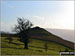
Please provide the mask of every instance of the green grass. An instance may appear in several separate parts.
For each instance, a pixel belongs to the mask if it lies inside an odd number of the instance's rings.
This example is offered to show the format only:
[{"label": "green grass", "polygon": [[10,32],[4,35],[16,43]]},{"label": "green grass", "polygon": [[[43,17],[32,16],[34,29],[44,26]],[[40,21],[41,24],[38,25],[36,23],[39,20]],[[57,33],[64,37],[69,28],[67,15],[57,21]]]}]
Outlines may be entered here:
[{"label": "green grass", "polygon": [[[6,41],[6,37],[2,37],[1,40],[1,55],[59,55],[60,48],[62,52],[63,51],[67,48],[67,47],[60,45],[56,43],[51,42],[47,42],[48,44],[48,51],[46,53],[45,49],[42,48],[44,48],[44,44],[45,42],[41,40],[39,40],[31,39],[31,42],[29,44],[29,49],[28,50],[26,49],[22,49],[24,48],[24,44],[21,42],[17,40],[19,39],[15,38],[13,38],[14,40],[13,39],[12,44],[9,44],[7,39]],[[72,50],[68,48],[69,50],[70,51],[74,51]],[[35,48],[37,47],[42,47],[40,48]],[[13,44],[16,43],[17,43],[17,45]],[[30,47],[33,46],[35,47]],[[42,51],[39,51],[40,50]]]}]

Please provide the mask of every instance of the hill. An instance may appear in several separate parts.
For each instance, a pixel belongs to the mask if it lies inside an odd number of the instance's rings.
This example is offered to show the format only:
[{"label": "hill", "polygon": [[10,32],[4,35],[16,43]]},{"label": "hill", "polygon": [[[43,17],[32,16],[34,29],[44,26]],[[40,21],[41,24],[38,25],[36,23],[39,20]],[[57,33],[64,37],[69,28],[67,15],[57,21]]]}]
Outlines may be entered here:
[{"label": "hill", "polygon": [[[54,42],[64,46],[68,47],[72,49],[74,49],[74,43],[63,39],[53,34],[42,28],[38,27],[33,27],[35,28],[30,29],[28,35],[30,38],[43,40],[45,41]],[[15,34],[4,34],[6,35],[0,34],[3,36],[18,36]]]},{"label": "hill", "polygon": [[29,36],[32,38],[39,39],[47,41],[55,42],[62,45],[66,46],[72,49],[74,49],[74,43],[63,39],[53,34],[42,28],[38,27],[36,27],[32,28],[29,32]]},{"label": "hill", "polygon": [[60,45],[56,43],[51,42],[47,42],[48,48],[47,52],[46,50],[45,52],[45,46],[44,48],[45,41],[36,39],[30,39],[31,42],[29,44],[29,49],[25,50],[27,49],[23,49],[24,47],[24,43],[20,42],[18,39],[18,38],[13,37],[13,40],[11,44],[9,42],[6,38],[8,37],[2,37],[1,40],[1,55],[11,55],[9,56],[14,55],[59,55],[59,51],[62,50],[60,51],[65,51],[67,49],[70,51],[74,51],[72,50],[71,49],[66,47],[62,45]]},{"label": "hill", "polygon": [[74,37],[75,39],[74,34],[74,30],[68,29],[57,29],[45,28],[47,31],[52,33],[62,38],[72,42],[75,42]]}]

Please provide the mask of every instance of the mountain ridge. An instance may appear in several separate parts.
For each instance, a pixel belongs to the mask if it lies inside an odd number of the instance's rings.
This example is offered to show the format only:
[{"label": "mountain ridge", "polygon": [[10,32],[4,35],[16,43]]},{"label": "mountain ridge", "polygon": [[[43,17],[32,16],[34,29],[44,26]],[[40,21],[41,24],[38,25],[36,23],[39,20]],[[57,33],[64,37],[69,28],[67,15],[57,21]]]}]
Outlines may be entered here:
[{"label": "mountain ridge", "polygon": [[70,30],[66,29],[68,30],[64,29],[55,29],[45,28],[47,31],[53,33],[53,34],[58,36],[64,39],[75,43],[74,36],[74,30]]}]

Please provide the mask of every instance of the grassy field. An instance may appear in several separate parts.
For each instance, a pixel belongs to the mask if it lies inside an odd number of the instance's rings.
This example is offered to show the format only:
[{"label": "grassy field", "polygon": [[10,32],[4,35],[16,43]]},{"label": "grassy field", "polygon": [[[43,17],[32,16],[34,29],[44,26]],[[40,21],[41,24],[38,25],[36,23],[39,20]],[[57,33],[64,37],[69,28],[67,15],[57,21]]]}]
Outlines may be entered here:
[{"label": "grassy field", "polygon": [[[31,39],[29,45],[29,49],[28,50],[26,49],[22,49],[24,48],[24,44],[22,42],[18,41],[18,38],[13,37],[13,40],[11,44],[8,43],[8,40],[6,40],[6,37],[1,37],[1,55],[59,55],[60,48],[62,52],[63,51],[67,48],[67,47],[60,45],[56,43],[51,42],[47,42],[48,44],[48,51],[46,52],[44,48],[44,46],[45,42],[41,40]],[[68,48],[69,51],[74,51],[72,50]]]}]

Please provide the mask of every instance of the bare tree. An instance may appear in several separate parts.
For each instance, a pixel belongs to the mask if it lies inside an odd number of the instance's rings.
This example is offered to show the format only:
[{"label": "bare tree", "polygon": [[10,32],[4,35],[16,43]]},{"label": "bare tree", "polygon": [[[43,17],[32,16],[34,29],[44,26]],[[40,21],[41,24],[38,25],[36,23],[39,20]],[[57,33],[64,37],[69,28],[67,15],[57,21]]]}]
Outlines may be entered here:
[{"label": "bare tree", "polygon": [[45,46],[45,51],[49,50],[48,49],[48,44],[45,40],[45,43],[44,48]]},{"label": "bare tree", "polygon": [[28,49],[28,44],[29,38],[28,33],[33,24],[28,20],[23,18],[18,18],[17,22],[19,23],[16,25],[15,24],[15,29],[14,29],[17,33],[19,37],[20,41],[24,43],[24,49]]}]

